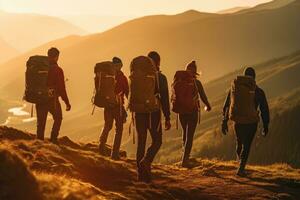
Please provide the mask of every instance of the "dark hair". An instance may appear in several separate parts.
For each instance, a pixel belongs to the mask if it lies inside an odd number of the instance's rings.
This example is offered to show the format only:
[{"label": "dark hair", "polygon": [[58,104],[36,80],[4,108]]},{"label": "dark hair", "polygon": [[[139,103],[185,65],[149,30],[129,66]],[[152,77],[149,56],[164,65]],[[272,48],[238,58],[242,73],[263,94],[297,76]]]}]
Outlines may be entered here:
[{"label": "dark hair", "polygon": [[148,57],[149,57],[153,60],[156,65],[158,65],[161,59],[159,54],[155,51],[151,51],[150,53],[149,51]]},{"label": "dark hair", "polygon": [[60,52],[57,48],[53,47],[49,49],[48,52],[48,57],[52,57],[51,58],[59,56]]},{"label": "dark hair", "polygon": [[255,68],[249,67],[247,67],[244,72],[245,77],[246,76],[250,76],[254,78],[255,80],[256,77],[256,73],[254,69]]},{"label": "dark hair", "polygon": [[118,57],[113,57],[112,62],[115,64],[122,64],[122,60]]}]

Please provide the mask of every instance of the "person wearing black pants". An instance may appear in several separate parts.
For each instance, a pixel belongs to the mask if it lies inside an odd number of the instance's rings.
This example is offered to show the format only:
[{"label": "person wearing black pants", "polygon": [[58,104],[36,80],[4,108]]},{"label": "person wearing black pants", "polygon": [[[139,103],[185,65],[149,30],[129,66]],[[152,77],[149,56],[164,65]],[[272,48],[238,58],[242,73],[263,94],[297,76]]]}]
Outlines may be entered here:
[{"label": "person wearing black pants", "polygon": [[[162,144],[162,130],[161,119],[161,115],[160,111],[155,111],[157,112],[147,113],[136,113],[135,116],[136,129],[138,133],[137,138],[138,141],[136,158],[137,164],[138,166],[142,160],[147,161],[147,163],[152,163],[154,159]],[[147,153],[145,150],[147,138],[147,130],[149,130],[152,141],[151,146],[147,149]]]},{"label": "person wearing black pants", "polygon": [[[162,108],[158,110],[151,113],[135,113],[135,124],[137,132],[137,150],[136,157],[138,172],[138,180],[145,182],[151,182],[151,165],[162,144],[162,134],[161,111],[165,118],[165,130],[169,130],[171,128],[170,117],[170,108],[169,95],[168,84],[167,79],[165,75],[161,73],[160,68],[160,56],[157,52],[153,51],[148,54],[149,59],[150,57],[157,68],[158,74],[158,83],[159,81],[158,92],[160,97],[159,100]],[[150,146],[146,152],[147,131],[149,130],[151,136],[152,142]]]},{"label": "person wearing black pants", "polygon": [[[258,124],[258,120],[254,123],[240,123],[234,122],[234,128],[236,136],[236,152],[237,156],[240,161],[240,165],[236,175],[245,176],[245,169],[248,159],[251,147],[251,145],[257,131]],[[256,85],[255,94],[255,99],[254,97],[255,104],[255,109],[260,109],[261,116],[263,123],[264,128],[263,131],[265,136],[267,135],[269,130],[268,128],[270,119],[269,108],[266,96],[263,90]],[[225,136],[228,131],[229,110],[231,102],[231,92],[230,90],[224,103],[223,112],[222,131]],[[244,73],[245,76],[250,76],[255,80],[256,75],[255,70],[251,67],[247,67]]]},{"label": "person wearing black pants", "polygon": [[[198,121],[199,122],[200,122],[199,117],[200,119],[199,109],[201,108],[197,107],[194,112],[185,114],[179,114],[179,119],[181,124],[182,130],[183,146],[184,150],[182,158],[182,167],[189,167],[189,162],[190,154],[192,149],[193,141],[194,136]],[[200,81],[196,79],[196,84],[197,88],[200,98],[202,101],[206,106],[206,110],[209,111],[211,110],[211,107],[203,87]],[[195,61],[191,62],[187,66],[186,70],[192,72],[195,76],[196,77],[198,75],[197,70],[197,66]]]}]

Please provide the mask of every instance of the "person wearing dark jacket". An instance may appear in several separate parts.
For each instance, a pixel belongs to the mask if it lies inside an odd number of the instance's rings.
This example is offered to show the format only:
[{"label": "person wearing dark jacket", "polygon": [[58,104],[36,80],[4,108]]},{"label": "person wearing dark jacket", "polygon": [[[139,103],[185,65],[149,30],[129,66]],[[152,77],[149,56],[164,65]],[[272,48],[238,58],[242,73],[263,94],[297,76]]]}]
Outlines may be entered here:
[{"label": "person wearing dark jacket", "polygon": [[[157,69],[158,73],[158,82],[157,86],[159,93],[159,98],[162,109],[156,112],[148,113],[135,113],[135,120],[138,138],[137,151],[136,158],[138,170],[138,177],[139,181],[147,182],[151,182],[151,165],[162,144],[162,135],[161,114],[161,110],[165,118],[165,130],[169,130],[171,128],[170,117],[170,108],[169,95],[168,84],[166,76],[161,73],[160,69],[160,55],[156,52],[153,51],[148,54],[148,57],[152,59]],[[145,152],[146,145],[147,135],[147,131],[149,129],[152,140],[150,147]]]},{"label": "person wearing dark jacket", "polygon": [[[191,150],[192,150],[193,140],[196,128],[200,118],[200,103],[199,106],[195,108],[194,112],[185,114],[179,114],[179,118],[182,128],[183,136],[183,146],[184,150],[182,158],[182,167],[189,167],[189,161]],[[196,84],[199,96],[202,101],[205,105],[206,106],[205,110],[207,111],[211,111],[211,106],[209,102],[203,87],[202,83],[197,79],[196,80]],[[195,61],[193,61],[187,65],[186,70],[187,71],[191,72],[195,77],[195,78],[199,75],[197,72],[197,66]]]},{"label": "person wearing dark jacket", "polygon": [[53,127],[52,128],[50,141],[53,143],[57,143],[57,140],[59,133],[62,121],[62,112],[61,105],[59,101],[60,96],[66,105],[66,111],[70,111],[71,107],[68,96],[66,91],[64,73],[62,69],[58,66],[57,61],[58,61],[60,52],[57,48],[52,48],[48,50],[48,56],[50,65],[50,69],[48,73],[48,83],[49,93],[51,97],[47,103],[40,104],[36,104],[37,120],[37,138],[44,141],[44,135],[47,118],[48,112],[52,114],[54,121]]},{"label": "person wearing dark jacket", "polygon": [[129,90],[128,80],[124,74],[121,70],[122,66],[123,66],[122,61],[119,57],[114,57],[112,61],[117,67],[118,65],[118,71],[116,75],[116,85],[115,92],[118,98],[119,102],[119,106],[113,107],[108,107],[104,108],[104,119],[105,123],[100,137],[100,141],[99,148],[100,154],[105,155],[105,147],[108,137],[109,133],[111,130],[113,126],[113,122],[115,121],[116,131],[115,135],[112,149],[111,154],[111,158],[114,160],[118,160],[120,159],[119,154],[121,143],[123,131],[123,125],[126,121],[127,114],[124,107],[124,97],[128,98]]},{"label": "person wearing dark jacket", "polygon": [[[256,133],[258,124],[258,119],[257,122],[251,123],[240,123],[234,122],[234,128],[236,135],[236,152],[237,156],[240,161],[240,166],[236,174],[240,176],[245,176],[245,169],[249,155],[252,142]],[[265,93],[260,87],[256,86],[255,92],[254,103],[256,111],[259,108],[261,112],[261,116],[263,123],[263,127],[264,136],[268,135],[269,120],[270,122],[269,109],[268,104]],[[229,91],[224,104],[223,110],[223,114],[222,131],[225,136],[228,131],[228,124],[231,101],[231,91]],[[256,74],[254,69],[250,67],[247,67],[244,73],[245,76],[252,77],[255,81]]]}]

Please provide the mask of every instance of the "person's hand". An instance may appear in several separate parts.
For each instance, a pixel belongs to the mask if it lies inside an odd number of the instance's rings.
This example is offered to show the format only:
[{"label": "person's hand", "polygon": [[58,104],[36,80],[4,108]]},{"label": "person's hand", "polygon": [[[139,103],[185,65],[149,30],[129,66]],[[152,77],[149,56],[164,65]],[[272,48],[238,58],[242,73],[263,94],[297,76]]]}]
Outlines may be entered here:
[{"label": "person's hand", "polygon": [[166,120],[165,123],[165,130],[167,131],[171,129],[171,124],[170,120]]},{"label": "person's hand", "polygon": [[228,132],[228,125],[227,121],[223,120],[222,125],[221,129],[222,127],[222,132],[225,136]]},{"label": "person's hand", "polygon": [[210,109],[212,109],[210,105],[206,105],[205,107],[205,111],[207,111],[208,112],[212,110]]},{"label": "person's hand", "polygon": [[66,106],[66,111],[70,111],[71,110],[71,106],[72,105],[68,104]]},{"label": "person's hand", "polygon": [[268,126],[264,126],[263,132],[263,136],[266,137],[269,131],[269,130]]}]

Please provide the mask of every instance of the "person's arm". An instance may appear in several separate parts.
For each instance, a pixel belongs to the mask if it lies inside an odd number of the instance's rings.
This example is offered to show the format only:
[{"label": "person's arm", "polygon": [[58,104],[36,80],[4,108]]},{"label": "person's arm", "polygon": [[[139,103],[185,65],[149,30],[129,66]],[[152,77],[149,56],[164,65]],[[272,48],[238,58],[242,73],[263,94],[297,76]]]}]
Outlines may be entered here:
[{"label": "person's arm", "polygon": [[71,105],[70,104],[68,96],[66,91],[65,82],[64,74],[62,69],[59,69],[58,71],[57,78],[58,84],[57,82],[58,89],[57,87],[58,91],[57,91],[59,96],[60,96],[67,106],[67,107]]},{"label": "person's arm", "polygon": [[221,128],[223,134],[226,135],[228,131],[228,126],[229,114],[230,100],[231,96],[231,92],[229,90],[229,92],[224,103],[223,110],[223,118]]},{"label": "person's arm", "polygon": [[199,94],[202,101],[209,109],[210,111],[211,107],[211,106],[209,102],[206,94],[202,84],[198,79],[196,82]]},{"label": "person's arm", "polygon": [[166,121],[170,121],[170,109],[169,92],[167,79],[164,75],[160,75],[159,77],[160,87],[159,85],[160,89],[159,87],[161,101],[162,109],[164,116]]},{"label": "person's arm", "polygon": [[270,115],[269,108],[266,96],[263,90],[260,89],[259,91],[260,91],[258,95],[259,95],[259,108],[261,112],[261,117],[263,122],[264,128],[265,133],[267,134],[268,130],[268,128],[270,120]]},{"label": "person's arm", "polygon": [[226,123],[229,119],[229,112],[230,102],[231,92],[229,91],[224,103],[223,110],[223,121],[226,121]]}]

